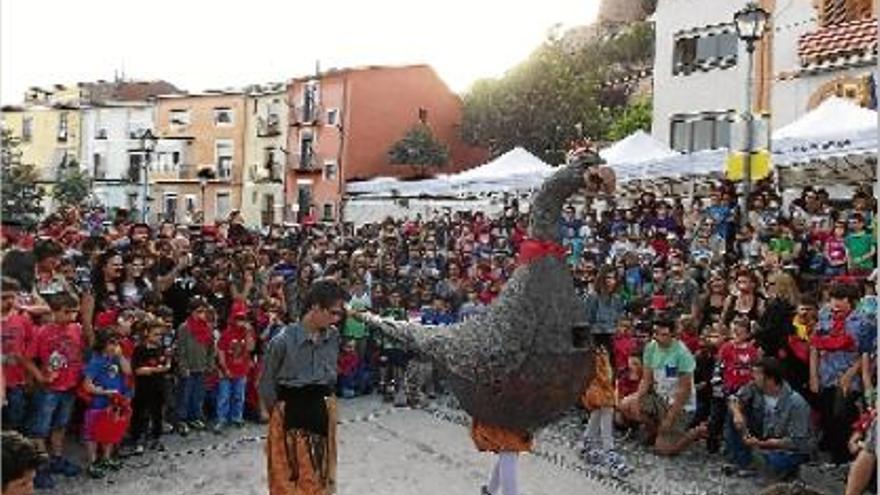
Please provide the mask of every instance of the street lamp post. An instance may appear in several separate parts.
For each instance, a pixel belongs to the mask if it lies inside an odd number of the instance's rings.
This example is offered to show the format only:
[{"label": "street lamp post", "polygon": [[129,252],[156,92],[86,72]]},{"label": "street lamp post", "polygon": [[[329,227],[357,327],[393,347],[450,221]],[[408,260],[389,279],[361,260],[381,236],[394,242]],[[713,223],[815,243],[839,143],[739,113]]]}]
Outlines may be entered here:
[{"label": "street lamp post", "polygon": [[743,114],[746,125],[746,147],[744,161],[744,187],[741,208],[744,221],[748,221],[748,205],[752,184],[752,153],[754,145],[753,126],[754,116],[752,111],[753,89],[753,60],[756,43],[762,38],[769,18],[769,13],[753,2],[749,2],[745,7],[734,14],[734,22],[738,37],[746,43],[747,59],[746,98],[745,110]]},{"label": "street lamp post", "polygon": [[149,201],[148,197],[149,191],[149,169],[152,153],[155,149],[158,138],[152,134],[151,130],[147,128],[140,137],[141,149],[144,153],[144,160],[142,165],[143,171],[143,185],[141,219],[142,223],[147,223],[148,219],[148,207]]}]

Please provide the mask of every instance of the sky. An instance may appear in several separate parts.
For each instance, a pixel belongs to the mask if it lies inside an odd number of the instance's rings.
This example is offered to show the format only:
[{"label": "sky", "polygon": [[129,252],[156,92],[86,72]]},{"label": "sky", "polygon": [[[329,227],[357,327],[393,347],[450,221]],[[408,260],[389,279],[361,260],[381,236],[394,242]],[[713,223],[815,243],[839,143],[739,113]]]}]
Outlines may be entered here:
[{"label": "sky", "polygon": [[447,0],[431,2],[415,0],[245,0],[139,0],[3,0],[0,6],[0,101],[5,104],[20,102],[27,87],[101,79],[112,80],[115,74],[124,72],[127,79],[165,79],[183,89],[194,91],[285,80],[314,72],[317,59],[322,69],[366,65],[429,63],[455,92],[464,92],[475,79],[498,76],[530,54],[556,23],[568,27],[591,23],[597,15],[599,0]]}]

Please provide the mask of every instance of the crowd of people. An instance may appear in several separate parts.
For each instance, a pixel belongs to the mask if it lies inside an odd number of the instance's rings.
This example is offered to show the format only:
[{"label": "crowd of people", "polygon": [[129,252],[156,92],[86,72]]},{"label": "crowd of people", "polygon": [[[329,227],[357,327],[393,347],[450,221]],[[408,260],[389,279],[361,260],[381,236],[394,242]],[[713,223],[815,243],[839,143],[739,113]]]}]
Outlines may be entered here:
[{"label": "crowd of people", "polygon": [[[134,223],[123,209],[110,218],[100,209],[65,208],[48,216],[32,234],[6,220],[2,238],[3,427],[30,436],[49,460],[36,470],[37,488],[54,487],[59,475],[102,477],[125,466],[119,457],[164,449],[161,436],[209,429],[219,435],[248,421],[266,422],[269,415],[256,390],[269,341],[302,315],[305,290],[317,279],[332,278],[346,288],[349,309],[432,325],[448,325],[479,315],[498,295],[515,268],[519,245],[527,238],[528,208],[512,199],[497,218],[478,212],[437,211],[434,215],[359,226],[317,223],[249,230],[236,211],[224,222],[208,226]],[[876,390],[876,206],[868,192],[860,191],[845,205],[832,202],[825,191],[808,188],[788,207],[770,187],[759,187],[752,195],[747,217],[740,214],[732,184],[719,183],[705,199],[659,198],[648,192],[628,204],[567,205],[559,222],[560,235],[584,309],[582,324],[591,328],[599,363],[582,401],[589,415],[583,455],[621,474],[631,469],[614,448],[616,430],[633,431],[659,454],[674,455],[704,440],[707,450],[728,456],[730,475],[748,475],[757,469],[788,477],[819,452],[836,465],[874,454]],[[443,388],[442,369],[352,317],[339,323],[343,338],[338,361],[338,396],[345,398],[376,392],[397,405],[418,406]],[[65,456],[66,440],[77,434],[87,445],[88,466],[79,466]],[[854,468],[866,486],[875,473]]]}]

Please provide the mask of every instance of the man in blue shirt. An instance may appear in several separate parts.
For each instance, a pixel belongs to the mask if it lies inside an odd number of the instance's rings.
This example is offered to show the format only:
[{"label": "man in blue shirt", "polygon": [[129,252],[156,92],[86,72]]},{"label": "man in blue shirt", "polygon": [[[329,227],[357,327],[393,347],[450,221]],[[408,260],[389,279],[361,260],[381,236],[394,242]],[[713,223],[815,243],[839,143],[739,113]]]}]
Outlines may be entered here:
[{"label": "man in blue shirt", "polygon": [[829,305],[820,312],[817,333],[811,338],[810,363],[810,390],[819,394],[821,422],[821,448],[831,453],[834,464],[848,463],[851,459],[848,443],[853,423],[858,416],[857,404],[863,387],[859,375],[863,355],[874,351],[877,330],[875,321],[854,310],[854,304],[858,296],[856,286],[839,283],[831,287]]},{"label": "man in blue shirt", "polygon": [[810,409],[805,400],[784,381],[780,364],[775,358],[763,358],[752,367],[753,380],[732,397],[729,404],[730,413],[727,418],[725,428],[725,442],[728,452],[735,464],[724,469],[729,473],[738,469],[762,468],[770,475],[780,477],[796,474],[798,467],[809,459],[811,435],[809,425]]}]

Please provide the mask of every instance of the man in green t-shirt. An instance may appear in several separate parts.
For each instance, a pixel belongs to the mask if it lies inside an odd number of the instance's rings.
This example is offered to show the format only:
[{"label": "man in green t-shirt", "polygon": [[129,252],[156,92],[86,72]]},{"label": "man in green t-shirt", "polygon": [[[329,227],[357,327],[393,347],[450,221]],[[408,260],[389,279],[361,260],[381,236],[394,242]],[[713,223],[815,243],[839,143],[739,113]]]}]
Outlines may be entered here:
[{"label": "man in green t-shirt", "polygon": [[696,407],[693,376],[696,365],[695,359],[689,350],[673,333],[674,324],[671,319],[662,318],[655,321],[653,339],[646,345],[643,355],[643,374],[638,391],[622,400],[620,408],[626,418],[640,424],[653,445],[656,453],[663,455],[674,455],[680,453],[692,443],[706,434],[706,424],[687,430]]},{"label": "man in green t-shirt", "polygon": [[852,226],[852,231],[845,237],[845,245],[850,266],[850,271],[857,272],[869,272],[874,269],[876,253],[876,241],[873,234],[869,232],[865,229],[865,221],[863,216],[857,213],[852,216],[851,220]]}]

